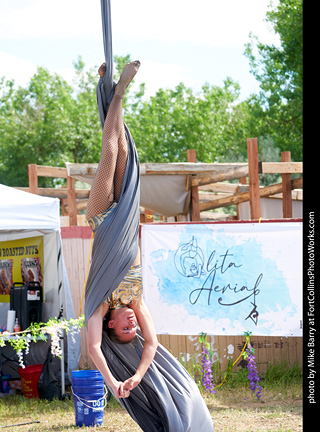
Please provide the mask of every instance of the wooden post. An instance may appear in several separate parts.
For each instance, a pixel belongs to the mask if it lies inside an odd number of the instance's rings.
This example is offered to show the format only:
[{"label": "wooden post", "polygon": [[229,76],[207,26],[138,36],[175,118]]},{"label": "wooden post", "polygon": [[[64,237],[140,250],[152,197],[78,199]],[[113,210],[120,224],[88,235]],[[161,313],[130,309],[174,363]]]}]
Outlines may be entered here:
[{"label": "wooden post", "polygon": [[38,182],[37,165],[35,164],[29,164],[28,167],[29,186],[29,192],[34,194],[38,194]]},{"label": "wooden post", "polygon": [[247,141],[248,161],[249,179],[249,185],[250,205],[251,219],[260,219],[261,215],[260,197],[259,188],[259,171],[258,148],[258,143],[257,138],[248,138]]},{"label": "wooden post", "polygon": [[[242,177],[240,178],[239,179],[239,183],[243,185],[246,185],[247,183],[247,177]],[[240,220],[240,214],[239,205],[238,203],[236,207],[237,211],[237,219]],[[237,192],[239,193],[240,188],[238,185]]]},{"label": "wooden post", "polygon": [[68,197],[69,217],[69,225],[72,226],[76,226],[77,224],[77,213],[76,200],[75,179],[71,177],[67,176],[67,187],[68,191],[67,193]]},{"label": "wooden post", "polygon": [[[198,188],[199,187],[192,187],[191,190],[191,221],[200,221],[199,195]],[[188,162],[191,162],[196,163],[196,151],[193,149],[189,149],[191,150],[187,150],[187,156]]]},{"label": "wooden post", "polygon": [[[283,218],[292,218],[292,201],[291,180],[291,174],[282,174],[282,183],[283,205]],[[281,152],[281,161],[284,162],[291,162],[291,152],[289,151],[284,151],[286,152]]]}]

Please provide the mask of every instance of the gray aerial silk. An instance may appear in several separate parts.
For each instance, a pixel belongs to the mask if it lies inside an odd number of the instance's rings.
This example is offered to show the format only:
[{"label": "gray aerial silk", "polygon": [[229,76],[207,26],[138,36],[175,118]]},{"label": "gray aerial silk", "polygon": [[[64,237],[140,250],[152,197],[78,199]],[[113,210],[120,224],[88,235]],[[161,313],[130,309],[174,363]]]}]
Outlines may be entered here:
[{"label": "gray aerial silk", "polygon": [[107,112],[107,106],[110,105],[114,92],[114,88],[116,83],[113,80],[113,59],[112,38],[111,15],[111,7],[110,0],[105,1],[101,0],[101,9],[102,23],[103,39],[105,59],[106,67],[106,71],[103,79],[100,79],[96,89],[97,101],[102,128],[103,128]]},{"label": "gray aerial silk", "polygon": [[[145,432],[213,432],[213,423],[207,408],[195,382],[182,365],[164,347],[159,344],[153,361],[138,386],[130,392],[130,397],[117,400]],[[92,261],[86,287],[85,300],[85,320],[87,325],[91,315],[115,290],[129,270],[138,252],[139,230],[139,209],[140,185],[139,160],[133,139],[126,125],[124,124],[128,146],[128,158],[119,201],[114,209],[101,224],[96,232],[92,249]],[[144,340],[139,329],[136,338],[128,344],[116,344],[111,341],[105,331],[103,331],[101,349],[113,376],[121,382],[134,375],[142,356]],[[112,50],[111,27],[110,0],[101,0],[102,20],[107,71],[104,79],[100,79],[97,88],[97,100],[102,127],[107,113],[107,106],[111,102],[115,85],[112,78]]]}]

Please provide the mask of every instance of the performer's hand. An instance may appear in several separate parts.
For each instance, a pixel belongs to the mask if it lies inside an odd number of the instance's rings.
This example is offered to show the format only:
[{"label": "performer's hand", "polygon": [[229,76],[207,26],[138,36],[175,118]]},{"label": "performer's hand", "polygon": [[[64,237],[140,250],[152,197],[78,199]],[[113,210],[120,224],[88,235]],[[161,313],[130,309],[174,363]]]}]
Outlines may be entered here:
[{"label": "performer's hand", "polygon": [[104,63],[99,67],[98,72],[101,78],[103,78],[105,74],[106,70],[106,63]]},{"label": "performer's hand", "polygon": [[141,381],[141,379],[137,373],[130,378],[126,380],[123,384],[124,391],[125,390],[129,390],[129,391],[133,389],[137,386],[138,386]]},{"label": "performer's hand", "polygon": [[124,383],[122,382],[118,382],[112,387],[116,398],[126,398],[130,396],[130,392],[129,389],[124,389]]}]

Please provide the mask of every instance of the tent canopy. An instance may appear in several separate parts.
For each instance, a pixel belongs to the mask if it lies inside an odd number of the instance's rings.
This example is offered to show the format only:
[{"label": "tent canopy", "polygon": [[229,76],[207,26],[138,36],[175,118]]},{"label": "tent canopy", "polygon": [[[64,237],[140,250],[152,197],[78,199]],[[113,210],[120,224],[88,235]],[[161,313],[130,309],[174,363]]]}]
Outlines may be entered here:
[{"label": "tent canopy", "polygon": [[26,192],[0,184],[0,230],[28,230],[32,229],[41,230],[57,230],[60,228],[59,201],[57,198],[53,198],[43,197]]},{"label": "tent canopy", "polygon": [[[66,319],[75,318],[74,310],[68,280],[63,258],[60,230],[60,204],[59,199],[39,196],[0,184],[0,243],[33,237],[43,236],[43,293],[42,321],[46,322],[49,318],[59,317],[61,310]],[[77,367],[80,350],[80,336],[77,344],[70,343],[68,334],[68,375],[71,376],[71,371]],[[9,307],[9,302],[0,302],[0,327],[5,326]]]}]

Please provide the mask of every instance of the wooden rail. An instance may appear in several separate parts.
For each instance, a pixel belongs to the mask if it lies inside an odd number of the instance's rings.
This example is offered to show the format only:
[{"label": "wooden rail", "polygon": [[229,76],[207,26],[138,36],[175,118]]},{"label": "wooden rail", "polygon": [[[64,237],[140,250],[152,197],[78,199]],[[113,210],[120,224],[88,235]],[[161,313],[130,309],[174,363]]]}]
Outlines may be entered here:
[{"label": "wooden rail", "polygon": [[[303,162],[292,162],[290,152],[281,152],[281,162],[258,162],[258,140],[250,137],[247,141],[248,162],[240,163],[197,163],[195,150],[187,150],[188,163],[145,163],[140,165],[140,172],[142,176],[149,175],[185,175],[187,179],[187,187],[191,189],[190,210],[191,221],[199,221],[201,212],[232,205],[237,205],[246,201],[250,202],[251,219],[257,219],[261,218],[260,198],[282,193],[283,201],[283,218],[292,218],[292,190],[302,188],[303,178],[291,180],[291,175],[303,172]],[[62,205],[62,215],[68,214],[70,225],[77,225],[77,215],[81,210],[85,210],[90,190],[75,189],[75,178],[85,178],[90,184],[95,175],[98,164],[67,164],[67,168],[41,166],[32,164],[28,166],[29,180],[29,191],[40,195],[60,198]],[[38,188],[38,176],[67,178],[67,187],[59,188]],[[262,188],[259,185],[259,174],[282,174],[282,182]],[[204,202],[199,198],[204,198],[202,191],[213,190],[220,193],[216,197],[205,196]],[[145,209],[145,215],[144,220],[151,221],[152,211]],[[220,183],[238,179],[240,184]],[[244,186],[249,178],[248,185]]]},{"label": "wooden rail", "polygon": [[75,183],[75,179],[69,176],[68,175],[67,168],[54,167],[42,166],[34,164],[28,164],[29,188],[29,192],[36,194],[38,194],[38,177],[42,177],[67,178],[67,195],[69,215],[69,221],[70,225],[77,225],[77,211],[76,198]]}]

